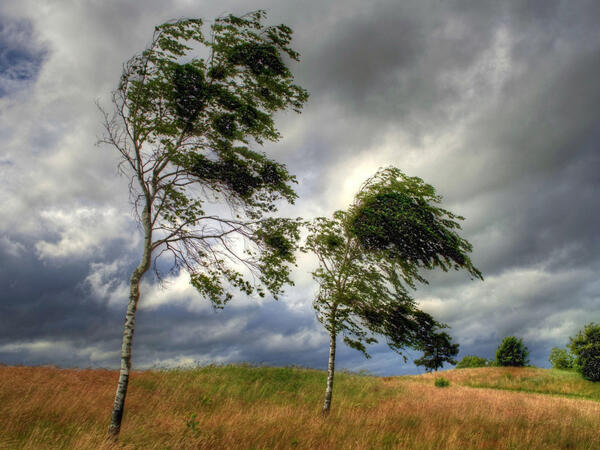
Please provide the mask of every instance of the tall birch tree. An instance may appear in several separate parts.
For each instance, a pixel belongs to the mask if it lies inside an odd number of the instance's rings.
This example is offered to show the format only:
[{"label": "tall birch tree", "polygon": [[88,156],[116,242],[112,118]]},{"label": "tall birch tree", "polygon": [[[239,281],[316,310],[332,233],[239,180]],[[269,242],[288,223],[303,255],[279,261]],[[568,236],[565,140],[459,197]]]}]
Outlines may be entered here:
[{"label": "tall birch tree", "polygon": [[434,336],[442,325],[430,315],[420,310],[408,292],[418,284],[428,282],[422,275],[423,269],[463,269],[476,278],[483,278],[468,256],[472,249],[471,245],[456,233],[463,218],[439,207],[442,198],[436,194],[434,188],[416,177],[408,177],[397,168],[389,167],[380,170],[363,184],[348,211],[336,211],[331,218],[317,218],[308,224],[308,234],[304,249],[315,254],[320,265],[312,274],[320,286],[313,304],[319,320],[329,333],[330,339],[327,384],[322,410],[325,415],[330,411],[334,379],[337,336],[342,335],[344,343],[368,356],[366,345],[376,343],[378,337],[384,337],[391,348],[401,354],[407,348],[422,349]]},{"label": "tall birch tree", "polygon": [[156,258],[170,262],[171,271],[187,270],[192,285],[216,307],[223,307],[235,289],[247,294],[257,293],[263,297],[268,291],[276,297],[290,280],[289,275],[298,238],[298,220],[273,218],[278,199],[293,202],[296,197],[292,185],[296,180],[285,167],[253,148],[265,141],[277,141],[280,136],[274,125],[273,114],[278,110],[292,109],[299,112],[309,94],[295,83],[287,63],[300,57],[290,46],[292,30],[285,25],[263,26],[264,11],[257,11],[241,17],[231,15],[216,19],[205,36],[201,19],[185,19],[158,25],[148,48],[131,58],[124,66],[119,85],[112,95],[112,111],[103,110],[105,134],[101,141],[115,148],[121,155],[120,171],[129,178],[130,198],[144,237],[141,260],[130,277],[130,289],[122,342],[120,374],[108,433],[115,438],[120,430],[130,372],[135,318],[140,298],[140,280],[153,266],[159,276]]}]

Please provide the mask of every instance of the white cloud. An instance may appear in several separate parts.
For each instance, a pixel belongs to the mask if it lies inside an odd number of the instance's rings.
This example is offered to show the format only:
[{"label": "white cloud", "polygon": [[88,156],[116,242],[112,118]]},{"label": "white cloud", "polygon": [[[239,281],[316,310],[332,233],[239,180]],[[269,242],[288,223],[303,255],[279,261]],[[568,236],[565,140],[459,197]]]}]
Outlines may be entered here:
[{"label": "white cloud", "polygon": [[[265,146],[267,153],[284,162],[300,181],[297,205],[281,208],[284,214],[309,218],[347,207],[360,184],[381,166],[393,164],[435,186],[446,199],[446,207],[467,217],[463,233],[475,246],[473,261],[487,271],[485,282],[472,282],[451,274],[431,274],[432,284],[415,292],[426,309],[453,326],[452,333],[464,347],[507,332],[518,333],[540,346],[563,340],[599,312],[598,254],[597,159],[596,155],[598,105],[597,54],[600,37],[593,5],[552,9],[548,22],[524,19],[506,1],[500,10],[483,1],[466,9],[424,1],[357,3],[287,2],[260,1],[251,8],[266,7],[272,20],[292,24],[302,61],[294,67],[302,84],[314,93],[302,115],[280,114],[283,141]],[[46,53],[37,78],[22,89],[0,100],[0,234],[0,248],[21,262],[32,247],[46,264],[76,259],[91,269],[82,281],[93,300],[115,309],[128,301],[127,266],[140,245],[127,196],[127,180],[116,176],[117,153],[93,147],[101,128],[95,98],[107,104],[110,91],[116,86],[123,62],[144,48],[155,25],[169,19],[200,14],[209,20],[224,12],[246,12],[245,2],[132,2],[116,0],[102,2],[11,0],[0,3],[0,17],[31,21],[31,35],[10,27],[1,32],[32,54]],[[199,351],[199,358],[180,350],[204,332],[209,333],[208,346],[222,339],[246,346],[243,333],[261,332],[255,339],[271,352],[299,351],[325,345],[318,325],[271,332],[257,323],[249,331],[250,317],[268,301],[238,295],[226,309],[240,320],[201,328],[191,327],[169,337],[173,357],[141,359],[173,365],[197,361],[230,361],[245,357],[230,348],[221,354]],[[174,311],[212,318],[212,308],[190,285],[186,273],[168,277],[164,290],[145,277],[140,308],[153,320]],[[298,285],[287,288],[280,320],[311,317],[315,286],[309,274],[315,264],[309,255],[301,255],[294,276]],[[49,336],[46,340],[5,344],[0,351],[41,353],[52,350],[63,356],[81,353],[83,360],[109,358],[100,348],[85,346],[81,351]],[[116,245],[121,245],[122,255],[112,260]],[[385,356],[380,356],[378,368],[386,368]]]},{"label": "white cloud", "polygon": [[257,345],[269,352],[304,351],[312,349],[317,350],[327,347],[329,340],[329,336],[325,333],[323,329],[319,329],[320,324],[316,324],[315,328],[305,329],[301,329],[291,334],[273,333],[267,333],[258,340]]},{"label": "white cloud", "polygon": [[32,356],[51,360],[55,359],[87,361],[91,363],[101,365],[109,361],[114,360],[116,356],[120,354],[120,350],[110,351],[106,351],[101,345],[77,345],[71,341],[65,340],[58,340],[41,339],[37,340],[24,342],[16,342],[8,344],[0,345],[0,353],[18,353],[27,352]]},{"label": "white cloud", "polygon": [[203,311],[208,313],[211,308],[209,302],[201,297],[195,289],[190,283],[189,273],[182,271],[178,275],[165,277],[162,286],[148,281],[143,282],[141,288],[141,296],[140,309],[154,310],[167,305],[182,307],[190,311],[198,312]]},{"label": "white cloud", "polygon": [[5,236],[0,236],[0,248],[5,252],[10,255],[14,257],[18,257],[22,253],[25,251],[24,245],[19,242],[10,239],[8,236],[4,235]]},{"label": "white cloud", "polygon": [[[594,272],[590,270],[572,270],[568,268],[560,271],[551,271],[543,266],[508,270],[498,275],[487,277],[484,282],[476,281],[454,285],[432,287],[433,295],[417,296],[419,303],[423,309],[442,321],[447,322],[452,326],[451,332],[462,345],[470,345],[481,339],[500,338],[507,334],[519,334],[531,342],[548,341],[567,341],[586,319],[586,307],[580,303],[572,303],[565,297],[576,291],[579,285],[586,284],[588,280],[595,278]],[[600,300],[599,295],[596,299],[596,308]]]},{"label": "white cloud", "polygon": [[[113,209],[79,208],[73,211],[57,210],[53,209],[40,212],[40,217],[45,228],[59,234],[59,239],[55,241],[40,240],[35,243],[35,247],[41,259],[92,256],[96,253],[101,252],[103,247],[109,242],[122,236],[130,226],[131,218],[127,215],[120,213]],[[135,234],[127,238],[124,251],[137,247],[139,237]]]},{"label": "white cloud", "polygon": [[123,274],[126,269],[126,264],[120,260],[116,260],[109,263],[90,263],[90,271],[84,282],[91,290],[93,296],[113,307],[121,308],[127,303],[129,296],[129,287]]},{"label": "white cloud", "polygon": [[202,366],[212,364],[226,364],[239,361],[239,352],[234,351],[223,355],[203,354],[196,354],[192,356],[186,355],[176,355],[172,357],[160,359],[161,358],[156,358],[150,361],[143,362],[139,367],[144,369],[153,368],[158,368],[191,367]]}]

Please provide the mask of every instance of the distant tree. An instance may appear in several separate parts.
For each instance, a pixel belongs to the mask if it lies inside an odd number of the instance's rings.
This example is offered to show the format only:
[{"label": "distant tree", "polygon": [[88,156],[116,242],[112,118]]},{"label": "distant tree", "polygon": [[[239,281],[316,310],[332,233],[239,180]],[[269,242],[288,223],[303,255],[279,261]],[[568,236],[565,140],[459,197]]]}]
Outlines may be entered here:
[{"label": "distant tree", "polygon": [[504,338],[496,351],[496,363],[500,366],[524,366],[529,363],[528,358],[529,352],[526,346],[523,345],[522,339],[518,339],[512,335]]},{"label": "distant tree", "polygon": [[[307,97],[306,91],[295,85],[286,60],[298,60],[298,54],[289,47],[292,31],[285,25],[263,27],[264,11],[257,11],[241,17],[230,15],[216,19],[210,28],[210,38],[204,37],[201,19],[184,19],[157,26],[148,48],[128,61],[124,66],[119,85],[112,95],[113,112],[103,111],[105,135],[101,141],[115,147],[121,155],[120,171],[130,178],[130,197],[144,236],[142,258],[130,277],[130,291],[122,342],[120,375],[110,425],[110,435],[116,437],[120,430],[131,365],[131,351],[141,278],[153,266],[159,276],[156,259],[161,256],[171,263],[172,272],[189,271],[192,285],[216,307],[221,307],[232,297],[230,287],[248,294],[255,292],[262,296],[267,290],[276,296],[289,280],[290,266],[294,261],[293,250],[298,237],[298,221],[272,218],[276,201],[282,199],[293,202],[296,196],[291,184],[295,181],[284,166],[251,148],[252,144],[278,140],[280,136],[274,125],[273,113],[289,108],[299,111]],[[195,49],[205,49],[207,58],[197,57]]]},{"label": "distant tree", "polygon": [[600,381],[600,324],[589,323],[574,337],[570,338],[569,348],[575,357],[575,366],[580,373],[588,380],[593,381]]},{"label": "distant tree", "polygon": [[433,341],[433,334],[440,325],[428,314],[420,310],[407,292],[408,288],[415,288],[417,282],[426,283],[419,270],[438,267],[444,270],[463,268],[475,277],[481,278],[481,274],[472,264],[467,255],[472,247],[453,230],[461,228],[456,221],[462,218],[438,207],[441,200],[432,186],[426,184],[419,178],[405,176],[398,168],[381,169],[362,186],[349,210],[335,212],[332,219],[318,218],[309,224],[305,250],[312,252],[317,256],[320,266],[312,273],[320,288],[313,304],[319,319],[330,334],[330,344],[327,386],[322,410],[325,415],[330,409],[333,387],[337,335],[342,334],[347,345],[360,351],[369,358],[365,345],[377,342],[376,335],[384,336],[391,348],[401,354],[405,348],[420,348]]},{"label": "distant tree", "polygon": [[460,360],[456,366],[457,369],[470,368],[476,368],[489,366],[492,361],[489,361],[485,358],[480,357],[472,355],[467,355]]},{"label": "distant tree", "polygon": [[555,347],[550,350],[549,359],[554,369],[560,369],[564,370],[573,368],[574,359],[572,355],[565,349]]},{"label": "distant tree", "polygon": [[[452,338],[445,332],[438,332],[432,329],[431,332],[426,334],[425,337],[417,348],[423,352],[423,356],[413,361],[416,366],[423,366],[427,372],[436,371],[443,366],[445,362],[454,365],[458,362],[453,358],[459,353],[459,344],[452,342]],[[440,328],[446,327],[442,325]]]}]

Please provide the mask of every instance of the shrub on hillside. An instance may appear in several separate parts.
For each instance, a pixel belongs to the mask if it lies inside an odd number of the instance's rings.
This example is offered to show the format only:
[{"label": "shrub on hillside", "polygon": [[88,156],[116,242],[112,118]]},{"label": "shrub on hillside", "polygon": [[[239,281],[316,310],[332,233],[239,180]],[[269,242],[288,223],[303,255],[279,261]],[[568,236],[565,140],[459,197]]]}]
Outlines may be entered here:
[{"label": "shrub on hillside", "polygon": [[528,364],[528,359],[529,352],[526,346],[525,347],[521,339],[519,339],[513,336],[509,336],[504,338],[496,351],[496,363],[500,366],[524,366]]},{"label": "shrub on hillside", "polygon": [[573,368],[574,359],[572,354],[571,354],[565,349],[556,347],[552,348],[549,357],[549,361],[551,362],[553,369],[560,369],[564,370]]},{"label": "shrub on hillside", "polygon": [[600,324],[590,323],[574,337],[570,339],[570,343],[569,347],[575,358],[575,366],[581,373],[583,377],[591,381],[600,381]]},{"label": "shrub on hillside", "polygon": [[490,365],[487,359],[472,355],[467,355],[462,358],[456,366],[457,369],[468,368],[475,368],[484,367]]},{"label": "shrub on hillside", "polygon": [[442,377],[438,378],[436,378],[434,383],[436,387],[448,387],[450,384],[449,380],[446,379]]}]

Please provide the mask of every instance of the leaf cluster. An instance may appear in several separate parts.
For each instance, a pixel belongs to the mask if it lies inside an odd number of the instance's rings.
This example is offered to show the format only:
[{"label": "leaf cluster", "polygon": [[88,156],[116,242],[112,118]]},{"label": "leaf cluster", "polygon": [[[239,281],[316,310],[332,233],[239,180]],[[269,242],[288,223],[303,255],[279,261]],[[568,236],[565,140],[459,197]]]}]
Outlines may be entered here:
[{"label": "leaf cluster", "polygon": [[456,366],[457,369],[470,368],[477,368],[489,366],[494,365],[494,361],[490,360],[489,361],[485,358],[480,357],[473,355],[466,355],[460,360]]},{"label": "leaf cluster", "polygon": [[558,369],[565,370],[572,369],[574,364],[574,357],[567,350],[563,348],[553,347],[550,352],[548,359],[554,369]]},{"label": "leaf cluster", "polygon": [[241,17],[229,15],[216,19],[206,30],[201,19],[183,19],[156,26],[151,45],[125,63],[118,88],[113,93],[113,114],[104,113],[106,134],[101,142],[114,146],[122,156],[121,171],[130,177],[130,195],[140,222],[152,240],[150,249],[157,258],[166,253],[172,257],[172,271],[184,269],[190,272],[193,285],[219,308],[231,297],[228,285],[247,293],[256,292],[264,296],[264,287],[277,295],[283,284],[289,282],[289,265],[294,262],[292,249],[298,238],[298,221],[272,218],[278,200],[284,200],[293,203],[296,197],[293,186],[297,179],[283,166],[252,147],[281,138],[273,119],[275,111],[290,109],[299,112],[308,97],[307,91],[295,84],[288,63],[300,57],[290,46],[292,30],[284,25],[264,26],[265,11],[256,11]]},{"label": "leaf cluster", "polygon": [[319,291],[314,303],[318,318],[329,332],[342,333],[346,344],[360,351],[367,357],[366,344],[377,342],[377,335],[383,336],[391,348],[400,353],[406,348],[416,348],[425,352],[421,362],[428,367],[440,367],[440,361],[454,362],[453,358],[458,352],[458,346],[451,343],[450,335],[439,331],[444,325],[437,322],[428,314],[420,310],[407,290],[416,287],[416,282],[427,282],[420,273],[421,268],[464,268],[479,279],[482,275],[472,264],[467,254],[471,249],[470,244],[452,231],[460,226],[454,221],[461,218],[436,206],[441,200],[433,188],[417,178],[408,177],[396,168],[391,167],[380,170],[364,184],[348,211],[336,211],[332,218],[317,218],[308,224],[308,235],[304,248],[317,256],[320,266],[312,273],[319,286]]},{"label": "leaf cluster", "polygon": [[575,366],[581,373],[583,377],[591,381],[600,381],[600,324],[592,323],[586,324],[583,330],[579,331],[575,337],[570,338],[570,342],[569,347],[572,353],[575,357]]},{"label": "leaf cluster", "polygon": [[434,188],[417,177],[408,177],[396,168],[391,167],[380,171],[364,184],[351,208],[350,231],[367,250],[385,253],[388,258],[405,264],[431,269],[438,267],[446,271],[452,268],[456,270],[465,269],[474,277],[482,279],[481,272],[474,267],[468,255],[472,250],[472,246],[455,231],[461,228],[457,220],[464,219],[438,206],[441,201]]},{"label": "leaf cluster", "polygon": [[529,353],[528,349],[523,343],[522,339],[517,338],[513,336],[507,336],[503,340],[496,351],[496,363],[500,366],[524,366],[529,363],[528,359]]},{"label": "leaf cluster", "polygon": [[452,338],[448,333],[434,330],[430,330],[421,342],[418,349],[423,351],[423,356],[414,361],[415,365],[424,367],[429,372],[443,367],[444,363],[455,365],[457,362],[455,358],[459,351],[459,344],[452,342]]}]

